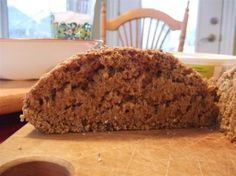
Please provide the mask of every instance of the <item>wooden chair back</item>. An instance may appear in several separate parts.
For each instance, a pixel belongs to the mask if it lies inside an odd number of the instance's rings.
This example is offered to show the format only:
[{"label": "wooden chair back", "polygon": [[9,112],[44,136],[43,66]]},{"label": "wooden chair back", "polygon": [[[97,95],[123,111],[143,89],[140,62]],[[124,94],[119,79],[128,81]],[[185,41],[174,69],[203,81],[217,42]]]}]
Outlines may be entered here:
[{"label": "wooden chair back", "polygon": [[[184,16],[183,21],[176,20],[170,16],[163,12],[153,9],[143,8],[131,10],[126,12],[115,18],[108,21],[106,15],[106,6],[105,1],[102,1],[101,14],[101,38],[106,45],[106,31],[117,31],[119,39],[120,39],[122,46],[128,46],[140,48],[162,49],[162,48],[167,36],[171,31],[180,30],[180,35],[179,40],[178,51],[182,53],[183,49],[186,35],[187,22],[188,22],[189,3],[188,1]],[[142,41],[145,37],[146,41]]]}]

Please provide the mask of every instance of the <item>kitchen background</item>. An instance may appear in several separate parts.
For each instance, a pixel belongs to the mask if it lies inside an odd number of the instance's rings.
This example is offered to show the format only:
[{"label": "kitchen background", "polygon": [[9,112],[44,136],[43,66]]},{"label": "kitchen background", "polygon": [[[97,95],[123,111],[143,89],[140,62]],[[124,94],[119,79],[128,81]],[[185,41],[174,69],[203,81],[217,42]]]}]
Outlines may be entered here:
[{"label": "kitchen background", "polygon": [[[62,20],[67,20],[76,22],[87,21],[91,24],[91,35],[93,39],[99,39],[99,26],[100,22],[99,18],[101,0],[39,0],[1,0],[0,7],[1,8],[0,17],[1,21],[0,26],[0,37],[11,38],[48,38],[59,37],[55,33],[55,28],[52,24]],[[201,52],[227,54],[236,54],[236,0],[190,0],[190,8],[186,42],[185,43],[185,52]],[[177,1],[167,0],[107,0],[107,8],[108,20],[130,9],[142,7],[147,8],[154,8],[165,12],[173,16],[178,20],[182,20],[187,3],[187,0],[179,0]],[[179,33],[174,33],[169,36],[166,50],[175,51],[176,49],[174,43],[178,42]],[[108,45],[119,45],[118,39],[114,33],[110,33],[108,36]],[[90,34],[80,32],[84,40],[90,38]],[[82,16],[75,16],[79,13],[84,15]],[[84,26],[90,30],[89,26]]]}]

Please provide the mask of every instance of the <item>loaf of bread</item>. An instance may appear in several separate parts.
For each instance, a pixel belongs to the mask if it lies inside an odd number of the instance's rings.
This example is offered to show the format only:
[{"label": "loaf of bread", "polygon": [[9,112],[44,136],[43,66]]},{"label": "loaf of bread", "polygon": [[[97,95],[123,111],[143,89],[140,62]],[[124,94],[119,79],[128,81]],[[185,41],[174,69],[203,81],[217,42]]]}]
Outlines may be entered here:
[{"label": "loaf of bread", "polygon": [[76,55],[57,66],[51,71],[42,77],[26,96],[24,102],[22,118],[28,121],[41,131],[47,133],[57,133],[78,132],[101,131],[132,130],[142,130],[170,128],[210,127],[215,125],[218,114],[218,109],[215,103],[215,98],[216,94],[215,90],[207,84],[198,73],[179,62],[175,57],[170,54],[155,50],[144,50],[129,48],[104,48]]},{"label": "loaf of bread", "polygon": [[217,83],[218,85],[219,103],[219,108],[220,112],[219,114],[220,126],[221,130],[223,130],[228,138],[233,142],[236,142],[236,64],[233,68],[228,71],[225,72],[219,79]]}]

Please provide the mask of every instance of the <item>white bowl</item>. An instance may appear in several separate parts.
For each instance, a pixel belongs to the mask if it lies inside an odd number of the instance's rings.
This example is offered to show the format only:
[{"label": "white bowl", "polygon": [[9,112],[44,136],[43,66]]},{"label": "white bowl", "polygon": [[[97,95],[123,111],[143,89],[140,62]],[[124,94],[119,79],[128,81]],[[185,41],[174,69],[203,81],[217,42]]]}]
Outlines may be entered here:
[{"label": "white bowl", "polygon": [[0,79],[22,80],[33,79],[37,79],[41,77],[45,73],[52,69],[55,65],[61,62],[71,56],[77,53],[86,51],[91,49],[98,45],[99,45],[99,41],[70,40],[50,39],[0,39]]},{"label": "white bowl", "polygon": [[178,53],[171,53],[176,57],[180,60],[180,61],[196,70],[197,71],[205,77],[207,78],[216,77],[214,78],[219,78],[224,71],[236,65],[236,56],[226,55],[219,54],[199,53],[182,53],[176,52]]}]

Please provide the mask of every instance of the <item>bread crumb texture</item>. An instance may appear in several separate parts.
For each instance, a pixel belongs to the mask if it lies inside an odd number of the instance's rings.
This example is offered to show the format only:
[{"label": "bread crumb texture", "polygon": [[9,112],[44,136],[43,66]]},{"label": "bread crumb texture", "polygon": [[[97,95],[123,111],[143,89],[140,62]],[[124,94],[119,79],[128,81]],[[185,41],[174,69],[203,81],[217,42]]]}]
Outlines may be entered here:
[{"label": "bread crumb texture", "polygon": [[44,75],[25,97],[23,109],[23,119],[28,121],[41,131],[45,133],[62,133],[73,132],[106,131],[129,130],[169,129],[174,128],[207,127],[215,125],[218,114],[218,109],[215,103],[216,94],[216,90],[212,87],[195,71],[182,64],[172,55],[155,50],[143,50],[131,48],[103,48],[76,55],[55,67],[52,71]]},{"label": "bread crumb texture", "polygon": [[219,115],[220,127],[221,129],[232,142],[236,142],[236,64],[233,68],[223,74],[220,78],[217,83],[219,88],[218,93],[220,97],[219,100],[219,107],[220,111]]}]

